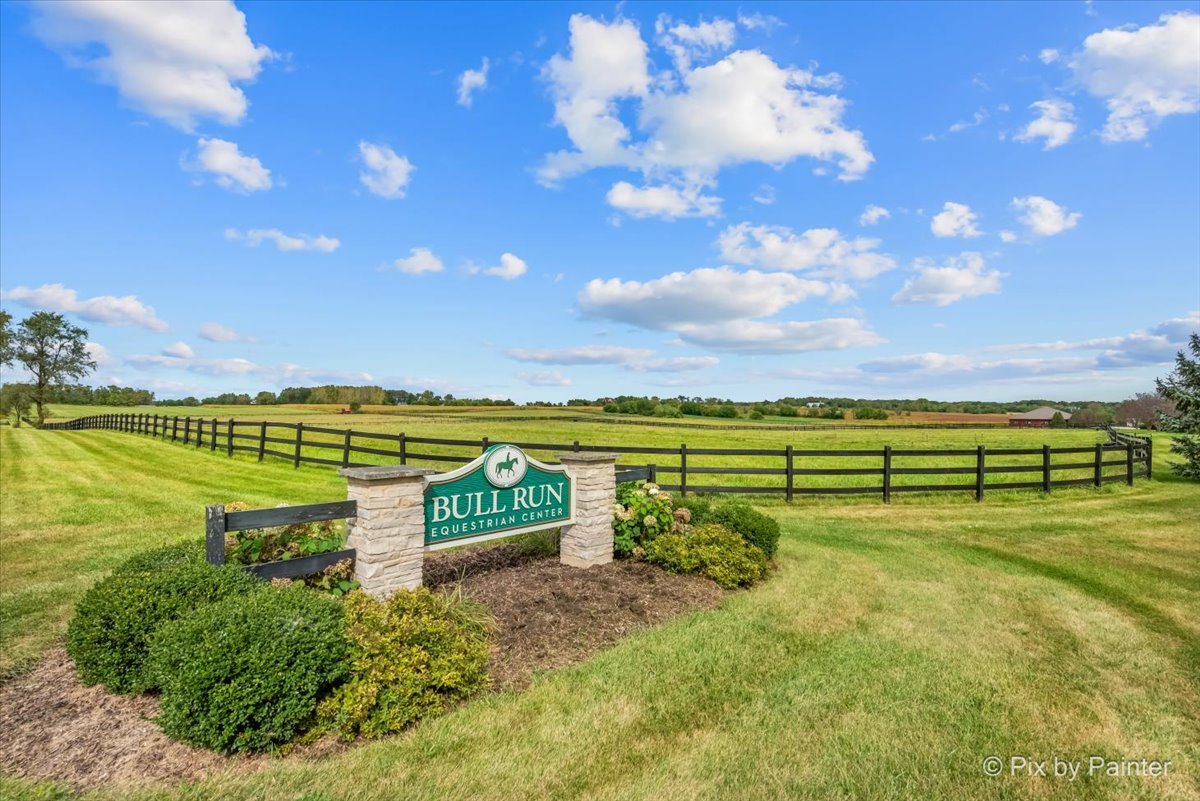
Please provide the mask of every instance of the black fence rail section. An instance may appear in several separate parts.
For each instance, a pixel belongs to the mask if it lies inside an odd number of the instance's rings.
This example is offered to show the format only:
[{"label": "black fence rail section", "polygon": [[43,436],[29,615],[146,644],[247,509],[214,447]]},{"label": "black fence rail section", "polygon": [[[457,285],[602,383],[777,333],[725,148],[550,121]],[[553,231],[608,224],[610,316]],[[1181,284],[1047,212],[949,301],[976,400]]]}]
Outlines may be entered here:
[{"label": "black fence rail section", "polygon": [[[733,448],[661,448],[621,445],[583,445],[577,440],[570,443],[509,442],[526,450],[548,452],[619,452],[627,461],[617,465],[617,480],[651,480],[665,490],[692,493],[776,495],[790,502],[799,495],[874,495],[889,503],[895,493],[934,492],[964,492],[981,501],[988,490],[1034,489],[1049,493],[1053,488],[1102,484],[1119,481],[1132,485],[1137,475],[1152,476],[1153,442],[1107,429],[1108,442],[1072,447],[929,449],[884,447],[867,449]],[[456,465],[467,463],[491,445],[490,439],[447,439],[332,428],[285,422],[163,416],[155,414],[104,414],[43,426],[55,430],[112,430],[141,434],[233,456],[236,451],[251,454],[261,461],[269,456],[299,464],[351,467],[386,462],[405,464],[416,462]],[[734,463],[712,464],[711,459],[726,457]],[[366,455],[377,458],[374,462],[356,461]]]},{"label": "black fence rail section", "polygon": [[[226,536],[228,532],[243,531],[321,521],[354,518],[357,513],[356,501],[348,500],[339,502],[228,512],[223,504],[206,506],[206,524],[205,531],[206,559],[210,564],[221,565],[226,563]],[[245,565],[246,571],[264,580],[279,578],[297,578],[314,574],[347,559],[353,564],[356,558],[356,550],[351,548],[316,555]]]}]

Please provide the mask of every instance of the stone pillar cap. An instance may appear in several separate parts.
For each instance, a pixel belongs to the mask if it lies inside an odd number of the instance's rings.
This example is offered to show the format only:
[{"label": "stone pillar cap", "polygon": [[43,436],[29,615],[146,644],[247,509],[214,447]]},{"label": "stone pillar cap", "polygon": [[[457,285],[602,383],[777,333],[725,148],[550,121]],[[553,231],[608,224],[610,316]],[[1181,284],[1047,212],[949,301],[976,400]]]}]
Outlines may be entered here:
[{"label": "stone pillar cap", "polygon": [[382,465],[377,466],[342,468],[338,470],[338,474],[352,480],[367,481],[374,481],[404,478],[415,478],[435,474],[436,470],[430,468],[401,465]]},{"label": "stone pillar cap", "polygon": [[563,462],[571,461],[576,462],[602,462],[615,461],[621,455],[617,453],[587,452],[570,452],[558,454],[559,460]]}]

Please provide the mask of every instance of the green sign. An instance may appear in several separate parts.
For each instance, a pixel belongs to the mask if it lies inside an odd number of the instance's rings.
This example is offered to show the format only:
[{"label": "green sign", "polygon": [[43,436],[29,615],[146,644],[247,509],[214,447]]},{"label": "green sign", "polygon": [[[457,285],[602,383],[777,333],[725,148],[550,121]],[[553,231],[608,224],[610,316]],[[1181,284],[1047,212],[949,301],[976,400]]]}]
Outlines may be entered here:
[{"label": "green sign", "polygon": [[454,471],[429,477],[424,489],[425,548],[437,549],[569,524],[574,518],[573,482],[562,465],[547,465],[529,457],[518,446],[502,444],[493,446],[472,462]]}]

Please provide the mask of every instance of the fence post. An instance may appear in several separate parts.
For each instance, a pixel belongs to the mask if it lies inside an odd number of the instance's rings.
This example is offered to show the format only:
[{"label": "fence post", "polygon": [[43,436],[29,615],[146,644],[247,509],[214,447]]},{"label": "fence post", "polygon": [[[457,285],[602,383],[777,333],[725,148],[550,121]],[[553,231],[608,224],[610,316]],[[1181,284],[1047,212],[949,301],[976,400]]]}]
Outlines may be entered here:
[{"label": "fence post", "polygon": [[573,452],[579,452],[580,450],[580,444],[578,440],[574,440],[573,445],[573,449],[572,447]]},{"label": "fence post", "polygon": [[1098,443],[1095,446],[1094,473],[1094,486],[1098,488],[1102,485],[1102,463],[1103,457],[1102,444]]},{"label": "fence post", "polygon": [[1048,444],[1044,444],[1042,451],[1043,492],[1047,494],[1051,492],[1051,448]]},{"label": "fence post", "polygon": [[791,503],[793,500],[794,474],[794,462],[793,445],[788,444],[785,451],[786,459],[786,502]]},{"label": "fence post", "polygon": [[1145,478],[1150,479],[1152,475],[1153,451],[1153,439],[1149,436],[1146,441],[1147,443],[1145,451],[1146,465],[1146,469]]},{"label": "fence post", "polygon": [[226,518],[224,505],[207,505],[206,510],[206,534],[205,538],[206,548],[206,560],[213,565],[221,565],[225,563],[225,552]]},{"label": "fence post", "polygon": [[979,445],[977,449],[976,481],[975,494],[975,499],[978,503],[983,500],[984,494],[985,470],[985,446]]},{"label": "fence post", "polygon": [[259,462],[263,461],[265,453],[266,435],[267,425],[266,421],[260,422],[260,433],[257,458]]},{"label": "fence post", "polygon": [[485,436],[481,441],[481,452],[486,452],[489,446],[489,438]]},{"label": "fence post", "polygon": [[231,417],[227,422],[227,454],[229,457],[233,457],[234,443],[233,441],[234,437],[234,422]]},{"label": "fence post", "polygon": [[190,425],[190,415],[185,418],[183,445],[189,445]]},{"label": "fence post", "polygon": [[294,458],[294,468],[298,468],[301,459],[302,439],[302,429],[303,425],[302,421],[296,423],[296,434]]},{"label": "fence post", "polygon": [[656,473],[656,466],[652,463],[647,465],[647,480],[651,483],[657,484]]},{"label": "fence post", "polygon": [[405,466],[407,457],[406,448],[406,436],[404,432],[399,433],[399,442],[400,450],[399,448],[400,464]]},{"label": "fence post", "polygon": [[345,432],[342,463],[342,467],[344,468],[349,466],[351,440],[351,431],[348,427]]},{"label": "fence post", "polygon": [[883,455],[883,503],[890,503],[891,498],[892,454],[892,446],[885,444]]},{"label": "fence post", "polygon": [[685,443],[681,443],[680,450],[680,488],[681,496],[686,496],[687,492],[687,476],[686,472],[687,466],[687,452]]},{"label": "fence post", "polygon": [[212,418],[211,433],[211,450],[215,452],[217,445],[217,433],[218,421],[216,417]]},{"label": "fence post", "polygon": [[1126,481],[1127,485],[1132,487],[1134,483],[1134,447],[1132,441],[1126,441]]},{"label": "fence post", "polygon": [[171,441],[173,442],[177,441],[178,437],[178,417],[174,416],[172,419],[172,430]]}]

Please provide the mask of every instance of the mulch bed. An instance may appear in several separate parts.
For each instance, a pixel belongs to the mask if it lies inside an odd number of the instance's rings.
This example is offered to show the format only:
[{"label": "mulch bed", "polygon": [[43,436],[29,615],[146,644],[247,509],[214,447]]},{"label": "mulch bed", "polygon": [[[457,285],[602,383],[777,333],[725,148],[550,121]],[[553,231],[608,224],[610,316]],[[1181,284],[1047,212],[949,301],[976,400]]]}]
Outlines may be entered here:
[{"label": "mulch bed", "polygon": [[[527,686],[535,674],[577,663],[642,627],[659,624],[685,612],[715,607],[727,593],[705,578],[669,575],[645,563],[624,561],[583,570],[562,566],[556,558],[534,558],[512,544],[432,556],[426,562],[426,585],[450,587],[460,583],[463,594],[487,606],[496,619],[496,635],[488,668],[498,690],[518,690]],[[156,696],[113,696],[99,687],[81,687],[66,652],[55,650],[31,672],[0,686],[0,770],[11,775],[58,780],[80,791],[101,785],[190,780],[224,770],[254,770],[272,761],[266,756],[228,757],[168,739],[152,721],[159,705]],[[287,759],[315,759],[342,748],[332,737],[297,749]]]}]

